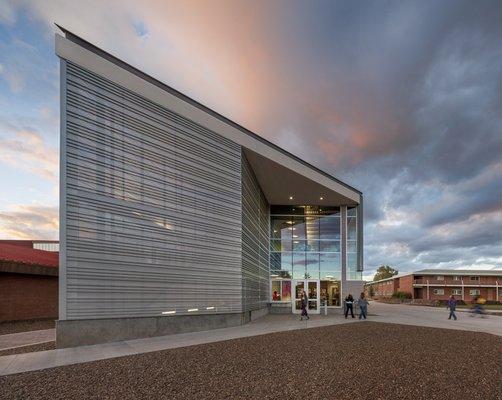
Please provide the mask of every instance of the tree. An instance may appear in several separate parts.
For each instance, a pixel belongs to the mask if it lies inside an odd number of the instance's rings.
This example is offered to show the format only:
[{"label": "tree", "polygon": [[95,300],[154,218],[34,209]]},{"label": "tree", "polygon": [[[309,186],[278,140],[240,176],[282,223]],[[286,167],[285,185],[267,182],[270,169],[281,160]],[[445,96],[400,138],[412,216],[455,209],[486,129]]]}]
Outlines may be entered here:
[{"label": "tree", "polygon": [[389,278],[398,274],[398,271],[387,265],[383,265],[378,268],[376,273],[373,279],[373,281]]}]

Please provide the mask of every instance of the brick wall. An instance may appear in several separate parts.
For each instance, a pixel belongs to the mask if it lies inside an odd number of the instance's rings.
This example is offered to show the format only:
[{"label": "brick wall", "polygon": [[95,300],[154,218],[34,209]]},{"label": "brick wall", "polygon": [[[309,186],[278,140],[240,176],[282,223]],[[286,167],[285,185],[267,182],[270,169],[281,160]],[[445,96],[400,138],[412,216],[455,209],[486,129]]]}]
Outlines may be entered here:
[{"label": "brick wall", "polygon": [[23,320],[29,319],[52,318],[57,319],[58,315],[58,276],[45,276],[10,273],[0,273],[0,321]]}]

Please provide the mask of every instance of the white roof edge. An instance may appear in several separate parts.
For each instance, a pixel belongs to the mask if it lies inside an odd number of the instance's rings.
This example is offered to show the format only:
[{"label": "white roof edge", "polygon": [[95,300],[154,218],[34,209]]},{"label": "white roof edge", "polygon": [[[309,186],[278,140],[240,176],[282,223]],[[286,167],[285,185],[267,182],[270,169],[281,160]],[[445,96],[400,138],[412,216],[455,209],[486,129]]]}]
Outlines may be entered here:
[{"label": "white roof edge", "polygon": [[240,145],[276,162],[281,165],[346,197],[358,204],[361,202],[361,193],[355,189],[338,181],[333,177],[318,171],[312,166],[307,165],[267,144],[251,136],[231,125],[140,77],[74,42],[56,33],[55,38],[55,44],[56,54],[61,58],[74,63],[140,95],[181,115],[215,132]]},{"label": "white roof edge", "polygon": [[442,270],[426,269],[424,270],[420,270],[408,272],[391,277],[374,281],[366,281],[366,284],[371,284],[378,283],[386,281],[411,275],[449,275],[456,276],[454,275],[485,276],[502,276],[502,269],[486,270]]}]

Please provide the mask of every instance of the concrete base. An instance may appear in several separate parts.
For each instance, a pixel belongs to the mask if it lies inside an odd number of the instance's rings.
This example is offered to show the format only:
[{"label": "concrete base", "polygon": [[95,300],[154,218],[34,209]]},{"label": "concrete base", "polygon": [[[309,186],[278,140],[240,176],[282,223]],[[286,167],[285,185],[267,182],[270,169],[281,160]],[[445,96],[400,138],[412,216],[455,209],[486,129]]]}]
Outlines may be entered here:
[{"label": "concrete base", "polygon": [[195,315],[167,316],[131,318],[102,319],[88,320],[56,320],[56,348],[63,348],[80,346],[159,336],[239,326],[268,314],[268,307],[260,310],[229,314]]},{"label": "concrete base", "polygon": [[291,303],[272,303],[270,306],[270,314],[292,314],[292,307]]}]

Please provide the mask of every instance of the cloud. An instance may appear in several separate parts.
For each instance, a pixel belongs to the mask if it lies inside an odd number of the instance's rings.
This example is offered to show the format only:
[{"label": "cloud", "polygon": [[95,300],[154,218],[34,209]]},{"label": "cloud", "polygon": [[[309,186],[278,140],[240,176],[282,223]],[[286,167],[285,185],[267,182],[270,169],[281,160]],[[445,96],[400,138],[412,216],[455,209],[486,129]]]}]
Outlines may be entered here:
[{"label": "cloud", "polygon": [[[435,2],[361,3],[353,2],[248,2],[224,1],[202,2],[137,2],[132,0],[104,2],[26,1],[17,6],[43,25],[48,42],[52,40],[55,21],[108,51],[362,190],[365,195],[365,257],[367,271],[374,271],[380,264],[391,264],[401,271],[444,266],[500,266],[502,191],[501,171],[502,135],[502,3],[494,1],[473,2],[468,0]],[[2,61],[6,72],[13,68]],[[73,11],[78,3],[79,14]],[[15,137],[10,141],[26,140]]]},{"label": "cloud", "polygon": [[59,167],[59,153],[57,149],[48,145],[40,134],[34,131],[23,130],[15,133],[14,137],[0,138],[0,162],[31,173],[52,181],[57,180]]},{"label": "cloud", "polygon": [[9,0],[5,0],[1,2],[0,3],[0,22],[10,25],[14,23],[16,18],[15,19],[16,14],[15,11],[14,2]]},{"label": "cloud", "polygon": [[0,211],[0,238],[27,239],[38,239],[53,240],[58,238],[58,228],[59,218],[57,206],[31,205],[17,205],[12,207],[9,211]]}]

